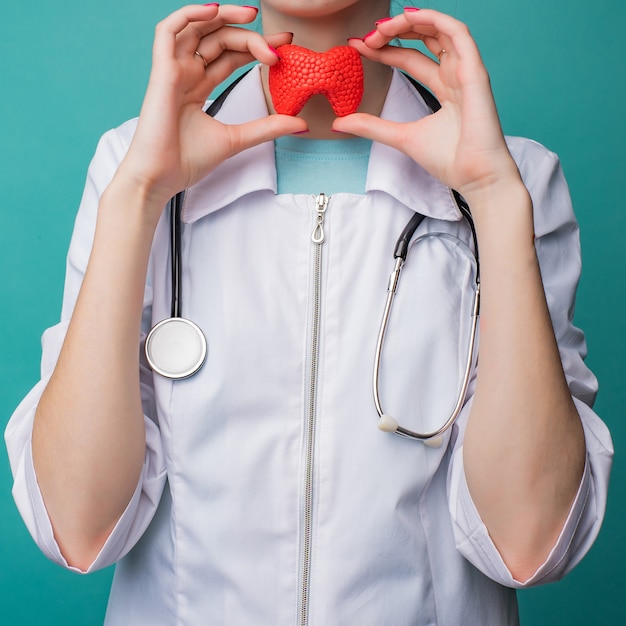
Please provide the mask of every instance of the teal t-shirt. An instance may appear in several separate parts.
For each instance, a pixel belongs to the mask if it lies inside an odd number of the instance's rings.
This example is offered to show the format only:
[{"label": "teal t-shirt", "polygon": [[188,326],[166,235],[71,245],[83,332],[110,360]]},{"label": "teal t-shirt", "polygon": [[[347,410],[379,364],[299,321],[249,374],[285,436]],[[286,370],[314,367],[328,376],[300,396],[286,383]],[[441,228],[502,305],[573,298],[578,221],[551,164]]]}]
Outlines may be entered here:
[{"label": "teal t-shirt", "polygon": [[329,140],[319,140],[290,136],[284,136],[275,140],[275,154],[277,174],[277,193],[310,194],[324,193],[330,195],[340,192],[364,194],[371,144],[371,140],[360,138]]}]

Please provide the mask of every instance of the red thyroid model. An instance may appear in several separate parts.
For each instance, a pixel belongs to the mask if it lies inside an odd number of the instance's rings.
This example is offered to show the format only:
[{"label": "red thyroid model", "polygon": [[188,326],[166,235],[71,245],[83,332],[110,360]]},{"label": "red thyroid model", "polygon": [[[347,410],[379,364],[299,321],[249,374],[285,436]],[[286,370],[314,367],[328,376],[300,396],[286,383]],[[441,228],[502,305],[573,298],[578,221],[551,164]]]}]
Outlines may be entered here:
[{"label": "red thyroid model", "polygon": [[356,49],[349,46],[337,46],[321,54],[295,45],[288,44],[278,47],[280,61],[269,68],[269,87],[275,109],[277,113],[295,116],[299,113],[312,95],[321,94],[327,97],[336,115],[342,117],[356,112],[363,95],[363,69],[360,56]]}]

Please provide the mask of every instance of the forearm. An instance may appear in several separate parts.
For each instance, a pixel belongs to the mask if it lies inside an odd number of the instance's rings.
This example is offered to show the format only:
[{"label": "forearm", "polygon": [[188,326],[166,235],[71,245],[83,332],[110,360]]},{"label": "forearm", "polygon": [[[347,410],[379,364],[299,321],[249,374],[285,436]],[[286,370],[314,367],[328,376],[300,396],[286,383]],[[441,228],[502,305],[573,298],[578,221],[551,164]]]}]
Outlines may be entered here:
[{"label": "forearm", "polygon": [[145,438],[139,379],[139,341],[144,289],[149,253],[156,221],[145,208],[149,202],[145,194],[117,177],[105,192],[100,202],[93,248],[84,279],[58,362],[36,412],[33,433],[33,457],[39,485],[61,549],[69,563],[81,567],[90,563],[128,503],[136,487],[145,455]]},{"label": "forearm", "polygon": [[475,211],[481,261],[481,318],[480,353],[475,396],[464,441],[464,460],[468,485],[479,512],[500,552],[517,579],[524,580],[533,573],[554,545],[578,488],[585,462],[585,446],[581,423],[566,383],[545,297],[534,242],[531,200],[521,181],[513,181],[489,190],[468,195],[468,201]]}]

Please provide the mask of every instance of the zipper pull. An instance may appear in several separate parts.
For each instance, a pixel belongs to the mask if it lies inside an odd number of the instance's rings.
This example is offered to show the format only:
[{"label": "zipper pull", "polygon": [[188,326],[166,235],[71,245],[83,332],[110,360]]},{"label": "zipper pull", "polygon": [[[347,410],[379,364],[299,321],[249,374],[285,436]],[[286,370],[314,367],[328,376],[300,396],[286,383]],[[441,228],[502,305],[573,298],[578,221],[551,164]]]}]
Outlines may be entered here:
[{"label": "zipper pull", "polygon": [[316,213],[317,211],[316,225],[312,234],[312,241],[316,244],[322,244],[325,239],[325,234],[323,228],[324,219],[329,199],[324,193],[320,193],[316,198]]}]

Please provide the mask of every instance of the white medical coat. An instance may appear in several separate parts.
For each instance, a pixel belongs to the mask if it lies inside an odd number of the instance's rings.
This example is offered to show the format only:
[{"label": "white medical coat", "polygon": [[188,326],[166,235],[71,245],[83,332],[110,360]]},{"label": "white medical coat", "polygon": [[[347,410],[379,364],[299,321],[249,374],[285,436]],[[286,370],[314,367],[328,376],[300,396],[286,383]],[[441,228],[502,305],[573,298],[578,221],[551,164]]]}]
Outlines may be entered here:
[{"label": "white medical coat", "polygon": [[[427,430],[450,414],[464,366],[475,268],[470,233],[447,189],[406,156],[379,143],[372,145],[365,195],[337,194],[331,197],[325,217],[321,268],[320,337],[313,410],[311,396],[315,198],[307,195],[277,195],[273,145],[270,141],[231,158],[188,192],[183,213],[183,314],[196,322],[208,336],[208,358],[201,372],[186,380],[170,381],[141,368],[146,430],[145,465],[134,496],[90,570],[117,563],[106,620],[108,626],[173,625],[299,625],[306,432],[314,433],[310,571],[307,606],[309,626],[516,625],[515,582],[490,538],[468,493],[463,467],[463,434],[472,398],[476,365],[464,411],[441,447],[434,448],[379,431],[371,390],[373,354],[397,237],[414,210],[427,216],[417,235],[432,234],[411,246],[390,324],[381,371],[381,392],[386,409],[408,428]],[[512,137],[507,141],[534,201],[537,247],[547,298],[567,380],[584,425],[588,458],[579,491],[561,535],[546,561],[525,585],[557,580],[581,559],[597,535],[603,515],[612,449],[607,429],[591,410],[597,383],[582,361],[586,351],[583,334],[571,324],[580,260],[577,226],[557,157],[532,141]],[[135,125],[134,120],[104,135],[91,166],[69,253],[62,321],[43,335],[42,379],[15,412],[5,432],[15,479],[14,497],[31,533],[48,558],[67,566],[57,546],[33,470],[30,440],[34,410],[58,355],[89,256],[99,199],[128,147]],[[169,223],[164,216],[155,235],[145,293],[143,331],[170,314]],[[227,123],[242,122],[268,114],[256,69],[233,90],[217,117]],[[404,122],[427,115],[427,107],[405,78],[395,73],[382,116]]]}]

